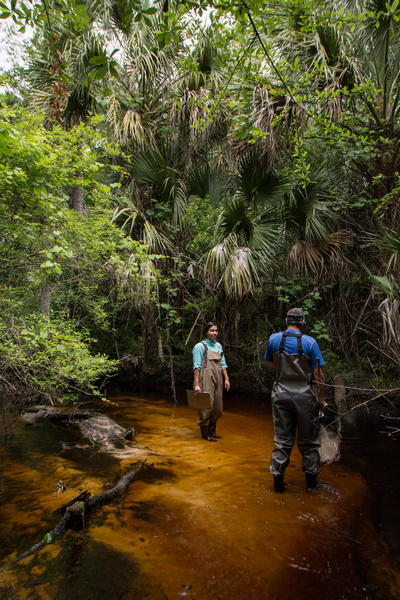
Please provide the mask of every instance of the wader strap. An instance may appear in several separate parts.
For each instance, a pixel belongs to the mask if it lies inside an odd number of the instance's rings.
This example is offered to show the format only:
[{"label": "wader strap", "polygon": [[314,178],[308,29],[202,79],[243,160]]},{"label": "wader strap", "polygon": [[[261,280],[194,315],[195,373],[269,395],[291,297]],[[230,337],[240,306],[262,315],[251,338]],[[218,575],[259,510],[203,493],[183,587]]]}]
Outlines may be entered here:
[{"label": "wader strap", "polygon": [[298,354],[303,354],[302,342],[301,339],[302,335],[301,334],[297,336],[297,342]]},{"label": "wader strap", "polygon": [[283,332],[280,345],[279,350],[280,353],[284,352],[283,351],[286,340],[287,334]]},{"label": "wader strap", "polygon": [[283,352],[287,336],[288,337],[296,337],[297,339],[297,350],[298,354],[302,355],[303,353],[303,349],[301,340],[302,334],[298,334],[283,332],[281,341],[279,349],[280,354],[281,353]]},{"label": "wader strap", "polygon": [[204,368],[205,369],[207,368],[208,356],[208,349],[207,345],[203,342],[202,343],[204,347],[204,352],[202,360],[202,365]]}]

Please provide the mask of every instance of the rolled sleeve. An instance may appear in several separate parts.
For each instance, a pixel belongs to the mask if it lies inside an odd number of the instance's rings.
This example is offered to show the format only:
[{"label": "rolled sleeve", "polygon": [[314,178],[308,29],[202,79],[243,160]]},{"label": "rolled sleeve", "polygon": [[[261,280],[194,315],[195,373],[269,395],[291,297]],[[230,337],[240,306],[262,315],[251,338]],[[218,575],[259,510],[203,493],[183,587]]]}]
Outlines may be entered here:
[{"label": "rolled sleeve", "polygon": [[201,369],[202,361],[204,353],[204,345],[200,342],[194,346],[192,351],[193,357],[193,370],[197,369],[200,371]]},{"label": "rolled sleeve", "polygon": [[314,342],[311,349],[311,366],[314,370],[317,366],[317,359],[319,359],[321,368],[325,363],[325,362],[323,358],[319,347],[317,342],[315,340]]},{"label": "rolled sleeve", "polygon": [[265,350],[264,359],[265,360],[269,362],[273,362],[273,356],[272,351],[271,344],[269,341],[268,343]]},{"label": "rolled sleeve", "polygon": [[224,354],[222,354],[220,361],[220,362],[222,369],[226,369],[228,368],[225,358]]}]

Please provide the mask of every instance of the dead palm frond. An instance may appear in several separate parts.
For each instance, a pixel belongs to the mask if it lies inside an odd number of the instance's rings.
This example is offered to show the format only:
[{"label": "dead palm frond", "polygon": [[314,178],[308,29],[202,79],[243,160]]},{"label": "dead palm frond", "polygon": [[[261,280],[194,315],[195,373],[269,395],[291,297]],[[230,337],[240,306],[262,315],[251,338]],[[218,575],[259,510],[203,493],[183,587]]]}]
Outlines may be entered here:
[{"label": "dead palm frond", "polygon": [[87,119],[89,113],[97,110],[97,84],[91,80],[90,75],[94,67],[90,62],[91,58],[105,55],[105,44],[102,37],[90,31],[86,31],[77,36],[73,29],[69,29],[65,23],[54,23],[54,31],[45,35],[31,52],[31,56],[27,69],[30,86],[28,93],[29,102],[31,107],[45,109],[46,120],[49,125],[55,122],[62,124],[65,128],[69,128]]},{"label": "dead palm frond", "polygon": [[131,142],[135,143],[137,147],[144,148],[147,144],[151,144],[153,140],[151,129],[145,127],[142,116],[138,111],[121,102],[115,95],[110,98],[107,114],[107,119],[111,127],[114,138],[119,143],[124,144]]},{"label": "dead palm frond", "polygon": [[381,314],[383,322],[383,343],[393,348],[398,349],[400,345],[400,300],[393,298],[387,298],[379,305],[378,309]]},{"label": "dead palm frond", "polygon": [[324,239],[315,239],[311,240],[301,239],[295,242],[291,247],[287,256],[286,265],[287,269],[292,273],[303,275],[311,274],[314,277],[319,279],[323,276],[326,279],[333,278],[343,269],[346,262],[344,251],[351,241],[351,236],[349,232],[345,231],[337,231],[326,235]]}]

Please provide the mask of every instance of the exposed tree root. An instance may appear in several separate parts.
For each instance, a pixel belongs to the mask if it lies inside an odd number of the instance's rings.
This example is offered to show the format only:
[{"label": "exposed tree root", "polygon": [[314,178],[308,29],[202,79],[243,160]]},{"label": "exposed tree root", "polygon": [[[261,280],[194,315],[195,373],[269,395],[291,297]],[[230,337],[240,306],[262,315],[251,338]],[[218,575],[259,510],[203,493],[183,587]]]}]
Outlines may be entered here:
[{"label": "exposed tree root", "polygon": [[85,491],[73,500],[56,511],[64,514],[53,529],[45,534],[41,541],[35,544],[30,548],[13,559],[3,564],[0,569],[4,569],[17,563],[31,555],[47,545],[54,542],[57,538],[61,537],[72,523],[80,518],[84,524],[84,517],[98,507],[105,505],[124,493],[130,484],[135,478],[145,463],[145,461],[136,462],[133,468],[121,477],[115,486],[110,489],[91,497],[89,492]]}]

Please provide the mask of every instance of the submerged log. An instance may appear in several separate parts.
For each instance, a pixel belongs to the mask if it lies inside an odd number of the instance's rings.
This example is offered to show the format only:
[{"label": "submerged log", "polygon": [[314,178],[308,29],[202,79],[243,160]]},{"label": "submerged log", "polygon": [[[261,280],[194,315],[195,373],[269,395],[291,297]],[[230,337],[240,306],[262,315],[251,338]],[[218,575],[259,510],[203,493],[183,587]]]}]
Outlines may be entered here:
[{"label": "submerged log", "polygon": [[86,490],[80,493],[80,494],[64,505],[57,509],[56,509],[55,513],[61,514],[65,514],[66,510],[75,503],[78,502],[83,501],[85,502],[90,498],[91,494],[88,490]]},{"label": "submerged log", "polygon": [[22,420],[29,424],[33,424],[39,421],[46,421],[67,427],[77,429],[83,437],[98,446],[104,451],[108,451],[113,447],[120,447],[133,438],[134,432],[132,427],[127,429],[121,426],[105,415],[97,414],[90,411],[85,411],[73,409],[65,410],[55,407],[44,405],[38,405],[29,408],[21,414]]},{"label": "submerged log", "polygon": [[145,461],[140,461],[133,466],[135,467],[121,477],[115,486],[90,498],[90,493],[86,490],[80,494],[70,502],[59,509],[55,512],[64,512],[62,517],[53,529],[46,533],[42,540],[31,547],[11,560],[1,565],[0,570],[17,563],[31,555],[47,545],[54,542],[57,538],[61,537],[77,518],[81,518],[84,523],[84,517],[98,507],[105,505],[124,493],[130,484],[135,478],[145,463]]}]

